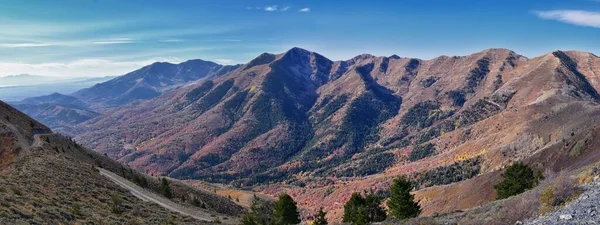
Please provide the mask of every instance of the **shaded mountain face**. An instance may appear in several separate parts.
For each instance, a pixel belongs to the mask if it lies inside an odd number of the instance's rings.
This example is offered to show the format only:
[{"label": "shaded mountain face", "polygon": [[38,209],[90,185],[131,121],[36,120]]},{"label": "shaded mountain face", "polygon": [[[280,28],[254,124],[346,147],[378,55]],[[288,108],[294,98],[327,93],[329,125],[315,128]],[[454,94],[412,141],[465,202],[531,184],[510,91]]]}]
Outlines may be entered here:
[{"label": "shaded mountain face", "polygon": [[[345,202],[352,192],[372,189],[384,191],[395,176],[405,174],[418,181],[422,192],[418,196],[430,196],[427,191],[440,186],[465,194],[463,180],[487,182],[479,190],[469,189],[474,198],[459,198],[451,204],[440,194],[422,204],[426,213],[462,209],[479,205],[494,198],[492,184],[499,178],[497,170],[517,160],[532,160],[536,166],[554,168],[576,164],[580,158],[560,159],[539,162],[533,159],[546,150],[558,154],[553,146],[573,144],[574,138],[589,133],[600,117],[598,102],[600,58],[590,53],[557,51],[531,60],[507,49],[492,49],[460,57],[443,56],[431,60],[363,55],[344,61],[332,61],[316,53],[295,48],[282,54],[264,54],[227,74],[199,81],[192,85],[167,92],[159,97],[136,105],[119,108],[79,125],[76,139],[88,146],[141,170],[180,178],[199,179],[245,186],[254,185],[258,191],[275,194],[288,191],[306,207],[317,209],[324,201],[330,210],[340,210],[338,202]],[[306,191],[305,186],[311,187],[313,191]]]},{"label": "shaded mountain face", "polygon": [[[93,223],[140,224],[166,224],[169,220],[178,224],[211,224],[171,212],[160,206],[141,200],[100,174],[97,168],[103,168],[129,180],[151,191],[157,191],[161,185],[159,179],[142,174],[111,159],[98,153],[86,149],[71,140],[53,132],[48,128],[6,104],[0,101],[0,190],[2,194],[2,207],[0,207],[0,224],[70,224]],[[195,208],[213,215],[226,215],[231,218],[241,215],[243,209],[228,199],[209,192],[189,187],[177,181],[170,181],[170,186],[173,196],[173,201],[191,208],[195,207],[184,199],[193,198],[204,206]]]},{"label": "shaded mountain face", "polygon": [[23,104],[13,105],[13,106],[44,124],[57,130],[68,129],[72,126],[84,122],[100,115],[101,114],[81,107],[73,105],[66,105],[50,103],[40,103],[38,104]]},{"label": "shaded mountain face", "polygon": [[175,64],[158,62],[127,74],[76,92],[71,95],[89,103],[91,108],[100,108],[120,106],[139,100],[151,99],[158,96],[163,92],[196,80],[214,75],[223,74],[237,67],[235,66],[224,66],[211,62],[200,60],[191,60],[179,64]]},{"label": "shaded mountain face", "polygon": [[54,93],[49,95],[36,97],[32,97],[24,99],[21,101],[16,102],[12,103],[15,105],[28,104],[26,105],[47,104],[51,104],[68,105],[76,107],[84,108],[88,108],[88,104],[82,101],[75,97],[58,93]]},{"label": "shaded mountain face", "polygon": [[60,94],[61,93],[54,93],[50,95],[27,98],[21,101],[11,103],[12,106],[50,127],[57,130],[64,131],[61,129],[66,129],[100,115],[101,114],[88,109],[88,104],[72,96]]}]

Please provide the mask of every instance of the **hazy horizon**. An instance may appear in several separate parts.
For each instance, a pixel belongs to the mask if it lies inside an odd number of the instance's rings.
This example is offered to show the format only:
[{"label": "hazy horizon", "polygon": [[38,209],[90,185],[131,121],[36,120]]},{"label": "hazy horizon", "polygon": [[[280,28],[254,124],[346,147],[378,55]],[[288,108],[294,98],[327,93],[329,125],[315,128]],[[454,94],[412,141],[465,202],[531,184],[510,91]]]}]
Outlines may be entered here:
[{"label": "hazy horizon", "polygon": [[[285,1],[263,0],[249,2],[240,0],[215,1],[113,1],[66,1],[66,5],[37,0],[25,2],[0,2],[0,48],[0,76],[26,74],[56,77],[96,77],[121,75],[158,61],[177,63],[191,59],[203,59],[226,65],[245,63],[264,52],[281,53],[293,47],[299,47],[319,53],[333,60],[344,60],[365,53],[381,56],[398,55],[402,57],[429,59],[442,55],[464,55],[490,48],[506,48],[528,57],[533,57],[557,50],[600,51],[595,39],[600,35],[600,2],[591,0],[561,1],[530,1],[477,2],[471,1],[449,2],[432,0],[407,3],[400,1],[345,1],[344,3],[312,0],[300,1]],[[31,11],[44,12],[37,14],[26,13]]]}]

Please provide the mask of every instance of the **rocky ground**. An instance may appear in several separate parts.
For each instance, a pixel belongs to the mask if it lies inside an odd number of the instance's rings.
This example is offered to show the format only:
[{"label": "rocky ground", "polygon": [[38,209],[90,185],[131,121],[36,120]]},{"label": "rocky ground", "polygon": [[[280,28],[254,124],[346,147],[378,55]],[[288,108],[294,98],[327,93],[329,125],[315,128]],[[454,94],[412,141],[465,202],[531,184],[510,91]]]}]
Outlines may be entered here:
[{"label": "rocky ground", "polygon": [[556,224],[560,225],[581,224],[600,224],[600,179],[596,179],[594,182],[584,185],[585,192],[577,199],[573,201],[565,207],[547,215],[534,220],[526,224],[537,225],[543,225]]}]

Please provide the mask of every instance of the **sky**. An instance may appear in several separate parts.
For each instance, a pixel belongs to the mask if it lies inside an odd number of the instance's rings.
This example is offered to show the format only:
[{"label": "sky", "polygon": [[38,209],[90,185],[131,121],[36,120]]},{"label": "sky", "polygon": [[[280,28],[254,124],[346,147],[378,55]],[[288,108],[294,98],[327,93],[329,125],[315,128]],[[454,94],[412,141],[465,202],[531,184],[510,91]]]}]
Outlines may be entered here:
[{"label": "sky", "polygon": [[579,50],[600,53],[600,0],[452,0],[392,0],[205,0],[34,0],[22,1],[0,0],[0,75],[29,74],[52,76],[86,77],[124,74],[156,61],[181,62],[190,59],[202,59],[224,64],[245,63],[264,52],[281,53],[295,46],[317,52],[333,60],[344,60],[363,53],[385,56],[394,55],[427,59],[443,55],[465,55],[490,48],[507,48],[529,57],[534,57],[556,50]]}]

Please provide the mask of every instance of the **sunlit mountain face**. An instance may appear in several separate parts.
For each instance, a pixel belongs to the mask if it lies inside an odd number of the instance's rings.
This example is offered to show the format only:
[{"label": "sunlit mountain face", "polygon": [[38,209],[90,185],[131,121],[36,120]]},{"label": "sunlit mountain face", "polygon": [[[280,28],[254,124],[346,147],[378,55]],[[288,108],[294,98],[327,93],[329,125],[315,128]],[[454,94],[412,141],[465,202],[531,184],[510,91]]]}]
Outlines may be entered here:
[{"label": "sunlit mountain face", "polygon": [[592,0],[568,1],[507,0],[502,2],[482,1],[343,1],[204,0],[144,1],[0,1],[0,224],[342,224],[600,224],[594,214],[598,198],[600,155],[598,151],[600,128],[600,45],[600,2]]}]

